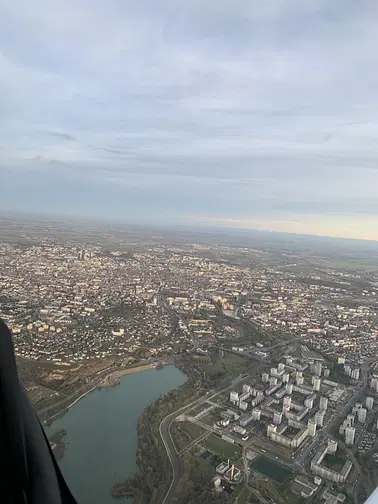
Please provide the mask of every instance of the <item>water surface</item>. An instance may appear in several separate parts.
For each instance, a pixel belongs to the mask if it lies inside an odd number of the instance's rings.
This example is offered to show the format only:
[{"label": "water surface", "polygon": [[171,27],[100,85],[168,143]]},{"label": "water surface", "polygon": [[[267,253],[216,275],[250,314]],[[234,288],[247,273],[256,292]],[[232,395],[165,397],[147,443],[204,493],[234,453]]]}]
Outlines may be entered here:
[{"label": "water surface", "polygon": [[59,429],[65,429],[67,434],[64,440],[66,445],[65,455],[59,463],[67,482],[79,504],[115,504],[116,500],[111,497],[110,490],[113,485],[123,481],[137,472],[136,456],[137,444],[137,420],[145,406],[149,405],[161,395],[178,387],[186,381],[186,376],[174,366],[167,366],[160,370],[150,370],[122,376],[120,386],[113,388],[105,388],[94,391],[74,405],[64,416],[56,420],[47,430],[48,435]]}]

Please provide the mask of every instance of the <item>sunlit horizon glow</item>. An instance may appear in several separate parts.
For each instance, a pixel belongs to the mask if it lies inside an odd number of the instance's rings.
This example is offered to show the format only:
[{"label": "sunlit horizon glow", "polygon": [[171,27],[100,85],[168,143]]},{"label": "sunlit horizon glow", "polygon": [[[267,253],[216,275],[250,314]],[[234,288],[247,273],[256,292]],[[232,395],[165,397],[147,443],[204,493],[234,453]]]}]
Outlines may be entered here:
[{"label": "sunlit horizon glow", "polygon": [[271,0],[263,2],[255,0],[160,0],[107,0],[39,0],[29,3],[18,0],[0,2],[0,184],[2,191],[1,211],[122,219],[139,223],[184,225],[197,215],[200,226],[213,226],[223,222],[228,226],[364,239],[378,239],[378,72],[377,33],[378,3],[373,0]]},{"label": "sunlit horizon glow", "polygon": [[292,217],[284,220],[277,220],[273,221],[269,220],[239,219],[216,217],[200,217],[199,222],[210,226],[231,228],[238,229],[265,231],[324,237],[366,240],[378,241],[378,217],[366,215],[365,220],[360,217],[340,217],[334,221],[330,219],[325,222],[323,215],[310,215],[305,217],[292,215]]}]

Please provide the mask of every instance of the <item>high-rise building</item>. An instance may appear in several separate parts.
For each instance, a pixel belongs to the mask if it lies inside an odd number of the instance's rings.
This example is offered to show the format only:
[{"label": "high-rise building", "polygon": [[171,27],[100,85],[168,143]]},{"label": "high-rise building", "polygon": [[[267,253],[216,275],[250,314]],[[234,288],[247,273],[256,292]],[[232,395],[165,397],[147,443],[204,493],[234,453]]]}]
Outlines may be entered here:
[{"label": "high-rise building", "polygon": [[315,437],[316,433],[316,424],[314,420],[312,419],[311,418],[308,422],[308,435],[311,437]]},{"label": "high-rise building", "polygon": [[378,392],[378,379],[376,378],[372,378],[370,382],[370,387],[377,392]]},{"label": "high-rise building", "polygon": [[374,398],[370,396],[369,395],[366,399],[366,407],[369,411],[373,409],[374,403]]},{"label": "high-rise building", "polygon": [[261,416],[261,409],[259,408],[254,408],[252,411],[252,419],[255,420],[259,421]]},{"label": "high-rise building", "polygon": [[360,423],[364,423],[366,420],[367,410],[364,408],[362,408],[358,410],[357,414],[358,418],[358,422]]},{"label": "high-rise building", "polygon": [[355,420],[355,414],[350,413],[350,414],[347,415],[347,419],[346,420],[348,425],[352,426],[354,424]]},{"label": "high-rise building", "polygon": [[318,426],[323,427],[324,417],[324,411],[317,411],[315,414],[315,421]]},{"label": "high-rise building", "polygon": [[300,386],[301,385],[304,383],[304,379],[303,376],[297,376],[296,379],[296,384]]},{"label": "high-rise building", "polygon": [[315,379],[313,383],[313,389],[314,391],[318,391],[320,390],[321,380],[319,377],[315,377]]},{"label": "high-rise building", "polygon": [[275,434],[277,430],[277,426],[273,424],[268,424],[267,429],[267,437],[270,437],[274,432]]},{"label": "high-rise building", "polygon": [[293,384],[289,383],[287,383],[286,386],[286,390],[287,394],[290,394],[288,395],[292,394],[293,390]]},{"label": "high-rise building", "polygon": [[239,400],[239,396],[238,392],[234,391],[233,391],[231,392],[230,393],[230,401],[233,403],[237,403]]},{"label": "high-rise building", "polygon": [[239,405],[239,407],[242,411],[246,411],[248,408],[248,402],[247,402],[243,400],[239,400],[238,407]]},{"label": "high-rise building", "polygon": [[289,408],[290,410],[292,400],[291,396],[287,395],[286,395],[283,400],[283,405]]},{"label": "high-rise building", "polygon": [[324,367],[323,374],[326,379],[327,378],[330,376],[330,369],[326,367],[325,369]]},{"label": "high-rise building", "polygon": [[350,366],[348,365],[344,365],[344,369],[345,373],[347,376],[351,376],[352,370]]},{"label": "high-rise building", "polygon": [[319,362],[315,362],[315,363],[311,365],[311,372],[315,374],[313,375],[320,376],[321,376],[322,372],[322,368],[323,368],[322,364]]},{"label": "high-rise building", "polygon": [[328,439],[328,441],[327,450],[329,454],[332,454],[336,453],[338,445],[339,444],[335,441],[331,439]]},{"label": "high-rise building", "polygon": [[252,388],[251,386],[247,384],[243,384],[242,390],[243,394],[246,393],[252,393]]},{"label": "high-rise building", "polygon": [[282,377],[283,384],[284,383],[288,383],[290,378],[290,377],[289,373],[284,373]]},{"label": "high-rise building", "polygon": [[266,383],[269,381],[269,374],[265,372],[263,373],[262,374],[262,380],[265,384]]},{"label": "high-rise building", "polygon": [[352,372],[351,373],[351,377],[356,380],[359,380],[360,375],[360,371],[357,367],[355,370],[354,368]]},{"label": "high-rise building", "polygon": [[313,394],[309,394],[311,395],[307,396],[304,402],[305,407],[311,409],[313,408],[314,399]]},{"label": "high-rise building", "polygon": [[286,417],[289,415],[290,415],[290,407],[288,406],[283,405],[282,412],[283,416]]},{"label": "high-rise building", "polygon": [[277,385],[277,378],[272,376],[272,377],[269,378],[269,383],[272,387],[273,386]]},{"label": "high-rise building", "polygon": [[346,427],[345,432],[345,439],[346,445],[350,446],[353,445],[355,436],[355,428],[353,427]]},{"label": "high-rise building", "polygon": [[283,373],[285,369],[285,364],[281,363],[279,363],[278,366],[278,371],[280,374],[284,374]]},{"label": "high-rise building", "polygon": [[282,421],[282,413],[278,412],[274,412],[273,417],[273,423],[276,425],[280,425]]},{"label": "high-rise building", "polygon": [[326,410],[328,406],[328,398],[326,397],[320,397],[320,409],[322,410]]}]

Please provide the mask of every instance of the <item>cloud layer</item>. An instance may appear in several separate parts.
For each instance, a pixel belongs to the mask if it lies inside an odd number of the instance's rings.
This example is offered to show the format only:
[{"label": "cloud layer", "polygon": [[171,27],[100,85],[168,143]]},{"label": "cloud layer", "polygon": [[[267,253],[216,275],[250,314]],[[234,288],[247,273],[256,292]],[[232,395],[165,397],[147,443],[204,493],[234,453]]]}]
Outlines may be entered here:
[{"label": "cloud layer", "polygon": [[2,209],[75,214],[143,221],[201,223],[265,228],[292,231],[378,239],[378,68],[377,41],[378,4],[373,0],[305,0],[207,0],[141,0],[137,2],[126,0],[36,0],[27,4],[20,0],[0,0],[0,184],[5,188]]}]

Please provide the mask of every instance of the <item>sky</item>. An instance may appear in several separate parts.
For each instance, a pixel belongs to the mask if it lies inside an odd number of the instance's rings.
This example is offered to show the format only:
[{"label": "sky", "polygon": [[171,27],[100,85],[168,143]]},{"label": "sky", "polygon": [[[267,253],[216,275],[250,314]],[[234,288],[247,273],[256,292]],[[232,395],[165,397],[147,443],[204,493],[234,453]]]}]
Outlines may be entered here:
[{"label": "sky", "polygon": [[91,217],[140,223],[257,229],[378,240],[378,2],[372,0],[61,0],[0,0],[0,211]]}]

